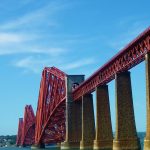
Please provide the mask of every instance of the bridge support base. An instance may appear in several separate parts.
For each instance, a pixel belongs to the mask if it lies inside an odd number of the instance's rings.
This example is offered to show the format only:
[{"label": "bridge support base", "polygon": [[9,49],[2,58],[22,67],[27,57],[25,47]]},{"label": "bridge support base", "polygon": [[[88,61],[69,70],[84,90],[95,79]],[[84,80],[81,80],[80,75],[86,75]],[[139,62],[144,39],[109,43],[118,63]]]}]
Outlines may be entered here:
[{"label": "bridge support base", "polygon": [[31,149],[44,149],[45,148],[45,144],[39,144],[37,145],[33,145],[32,144]]},{"label": "bridge support base", "polygon": [[19,146],[19,148],[25,148],[25,146],[21,146],[23,145]]},{"label": "bridge support base", "polygon": [[95,135],[95,129],[94,116],[93,103],[93,99],[92,94],[87,94],[82,97],[82,139],[80,143],[80,149],[86,149],[93,148],[93,142]]},{"label": "bridge support base", "polygon": [[61,144],[61,149],[67,149],[78,148],[80,147],[81,133],[81,113],[82,105],[81,101],[77,102],[68,102],[67,105],[69,113],[68,116],[68,120],[67,120],[69,124],[68,127],[68,131],[66,131],[66,136],[67,136],[66,140],[62,143]]},{"label": "bridge support base", "polygon": [[80,142],[70,142],[66,141],[62,143],[61,144],[61,149],[63,150],[67,149],[65,150],[70,149],[79,149]]},{"label": "bridge support base", "polygon": [[94,140],[94,145],[93,149],[96,150],[112,150],[112,147],[113,143],[112,145],[113,141],[112,140],[110,141],[111,140],[107,141],[106,140],[102,141],[102,140],[97,141],[99,140]]},{"label": "bridge support base", "polygon": [[83,149],[81,150],[86,149],[92,149],[93,145],[93,141],[81,141],[80,144],[80,149]]},{"label": "bridge support base", "polygon": [[150,150],[150,140],[147,140],[145,137],[144,142],[144,148],[142,149],[146,150]]},{"label": "bridge support base", "polygon": [[112,150],[113,144],[113,138],[111,122],[110,111],[109,100],[108,87],[107,85],[103,85],[96,88],[96,136],[94,141],[94,145],[93,149],[98,150]]},{"label": "bridge support base", "polygon": [[113,150],[140,150],[141,149],[140,146],[140,142],[138,138],[137,139],[133,139],[123,140],[122,141],[120,140],[116,141],[118,140],[114,140],[113,143]]},{"label": "bridge support base", "polygon": [[120,73],[116,75],[116,108],[116,133],[115,138],[113,142],[113,150],[139,150],[140,148],[140,142],[137,136],[136,128],[135,124],[134,113],[133,103],[132,96],[131,81],[130,76],[130,72],[126,71],[127,72]]},{"label": "bridge support base", "polygon": [[146,54],[145,60],[146,72],[146,105],[147,109],[146,107],[147,112],[146,121],[147,119],[146,128],[146,136],[144,142],[144,150],[150,150],[150,53]]},{"label": "bridge support base", "polygon": [[28,145],[21,145],[20,147],[24,148],[25,147]]},{"label": "bridge support base", "polygon": [[82,126],[82,101],[80,100],[76,102],[77,101],[73,101],[72,92],[72,88],[75,83],[78,84],[79,84],[84,81],[84,76],[82,75],[67,75],[66,80],[66,114],[66,133],[65,142],[61,143],[61,149],[67,149],[78,148],[79,150],[80,145]]}]

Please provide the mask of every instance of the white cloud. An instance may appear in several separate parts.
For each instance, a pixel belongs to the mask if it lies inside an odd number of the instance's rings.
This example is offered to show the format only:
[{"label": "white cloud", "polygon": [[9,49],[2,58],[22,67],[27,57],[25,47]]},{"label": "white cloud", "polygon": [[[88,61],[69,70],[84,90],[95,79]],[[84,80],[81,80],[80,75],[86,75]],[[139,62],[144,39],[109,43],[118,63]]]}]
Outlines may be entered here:
[{"label": "white cloud", "polygon": [[[56,56],[61,54],[67,51],[67,50],[63,48],[50,46],[49,44],[42,44],[43,40],[45,39],[41,39],[38,35],[34,35],[30,34],[31,35],[24,34],[17,32],[19,33],[4,32],[0,32],[0,55],[4,55],[21,54],[48,54],[52,56]],[[38,42],[40,39],[42,42]],[[52,41],[51,42],[52,44]]]},{"label": "white cloud", "polygon": [[64,69],[62,70],[69,70],[74,69],[85,66],[90,64],[94,64],[95,62],[96,61],[92,58],[85,58],[87,59],[76,60],[78,61],[69,62],[68,64],[64,64],[62,68]]},{"label": "white cloud", "polygon": [[36,57],[30,56],[28,57],[26,57],[20,60],[18,60],[14,62],[13,63],[14,66],[20,68],[24,69],[25,71],[26,72],[31,71],[35,73],[37,73],[41,72],[41,70],[45,67],[49,67],[54,66],[59,68],[64,71],[70,71],[70,70],[79,68],[83,67],[87,65],[93,64],[95,63],[95,59],[93,58],[82,59],[78,60],[74,60],[74,62],[71,61],[65,62],[65,59],[60,57],[52,57],[49,59],[44,59],[40,57]]},{"label": "white cloud", "polygon": [[116,39],[114,36],[114,40],[110,39],[108,44],[113,48],[119,50],[123,48],[134,39],[142,32],[143,32],[146,27],[145,26],[145,25],[139,22],[135,22],[132,24],[133,23],[129,23],[131,24],[127,29],[126,27],[126,32],[117,36]]},{"label": "white cloud", "polygon": [[0,33],[0,43],[14,42],[18,42],[22,41],[22,37],[18,36],[14,34],[4,33]]},{"label": "white cloud", "polygon": [[[52,2],[47,2],[47,5],[45,5],[39,8],[29,12],[23,15],[18,17],[17,19],[11,20],[0,25],[0,55],[24,54],[48,54],[52,56],[56,56],[66,52],[66,48],[60,48],[60,46],[51,46],[53,45],[57,45],[54,43],[58,43],[58,39],[54,40],[53,35],[49,34],[50,28],[48,32],[46,26],[48,26],[55,25],[55,21],[53,19],[55,14],[57,14],[60,10],[64,8],[66,6],[62,2],[56,1]],[[45,31],[42,34],[41,30]],[[29,2],[28,0],[25,2]]]},{"label": "white cloud", "polygon": [[40,8],[32,11],[33,12],[27,13],[13,20],[0,25],[0,30],[8,30],[17,29],[23,30],[23,28],[31,28],[32,30],[36,30],[38,26],[56,26],[57,24],[54,20],[53,18],[54,14],[58,13],[61,9],[65,7],[64,3],[52,2],[47,5]]},{"label": "white cloud", "polygon": [[[59,1],[52,1],[54,2],[49,2],[49,4],[20,16],[13,20],[10,20],[0,25],[0,55],[11,55],[22,54],[18,55],[23,57],[22,53],[27,55],[23,58],[19,60],[15,60],[15,62],[13,62],[13,66],[20,68],[26,71],[32,71],[36,73],[41,71],[45,66],[55,66],[62,69],[62,70],[66,71],[74,69],[88,65],[94,63],[94,59],[91,58],[75,60],[70,60],[66,56],[66,52],[70,52],[67,47],[76,43],[83,42],[81,43],[87,42],[87,36],[86,39],[80,35],[62,35],[58,33],[54,34],[55,33],[51,34],[50,26],[57,27],[58,24],[55,15],[63,9],[66,8],[66,4]],[[26,0],[27,4],[30,1]],[[90,41],[93,39],[89,39]],[[39,57],[37,56],[42,55]]]},{"label": "white cloud", "polygon": [[27,41],[33,40],[37,38],[36,36],[32,35],[28,36],[27,34],[15,33],[11,32],[13,33],[9,32],[0,32],[0,44],[6,44],[6,46],[11,43],[18,43],[16,44],[21,43]]},{"label": "white cloud", "polygon": [[33,71],[34,73],[38,73],[40,70],[41,67],[42,69],[43,65],[42,66],[43,62],[38,60],[36,60],[31,56],[24,58],[14,63],[14,66],[25,69],[25,72],[29,71]]},{"label": "white cloud", "polygon": [[37,47],[35,46],[34,48],[34,45],[28,46],[23,47],[24,43],[23,45],[18,44],[20,45],[13,45],[13,49],[10,44],[6,49],[6,47],[2,47],[1,45],[0,50],[0,55],[5,55],[20,54],[47,54],[51,56],[58,56],[62,54],[67,52],[67,49],[51,47]]}]

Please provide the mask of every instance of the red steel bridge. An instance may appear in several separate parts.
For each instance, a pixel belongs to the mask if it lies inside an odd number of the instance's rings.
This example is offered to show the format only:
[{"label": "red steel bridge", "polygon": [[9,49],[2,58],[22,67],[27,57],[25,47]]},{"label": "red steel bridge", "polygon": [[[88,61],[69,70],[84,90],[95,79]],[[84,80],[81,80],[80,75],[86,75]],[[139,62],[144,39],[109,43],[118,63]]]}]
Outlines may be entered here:
[{"label": "red steel bridge", "polygon": [[[87,135],[83,131],[86,125],[83,126],[84,122],[84,115],[83,111],[84,107],[84,103],[82,102],[82,115],[80,124],[73,121],[77,119],[70,118],[70,114],[72,107],[69,106],[74,103],[79,105],[81,100],[83,102],[85,95],[90,95],[93,91],[97,92],[97,88],[105,86],[109,82],[114,79],[118,79],[120,80],[119,74],[126,72],[146,59],[146,62],[149,63],[150,41],[150,26],[142,33],[105,64],[101,67],[95,72],[87,79],[81,83],[76,80],[75,78],[72,80],[69,75],[54,67],[47,67],[43,69],[42,76],[40,86],[36,116],[35,118],[31,105],[27,106],[26,105],[25,110],[24,119],[19,119],[17,142],[16,141],[17,146],[33,145],[40,145],[40,147],[44,147],[45,144],[58,143],[64,142],[64,145],[62,144],[65,148],[66,142],[71,147],[70,143],[74,143],[77,141],[82,141],[79,145],[81,149],[86,145],[84,142],[84,135]],[[82,129],[75,132],[81,131],[81,135],[77,135],[73,130],[81,128],[79,127],[82,126]],[[121,128],[116,136],[117,142],[119,141],[119,135],[122,130]],[[80,109],[74,109],[72,113],[78,114]],[[128,115],[134,120],[134,113],[132,112]],[[150,132],[149,125],[147,125],[147,134],[150,135]],[[147,82],[150,83],[149,78],[150,71],[147,74]],[[129,137],[134,140],[135,132],[133,136]],[[73,126],[72,123],[77,124],[78,127]],[[117,131],[120,125],[119,125],[118,121],[117,127]],[[69,142],[69,138],[73,138],[73,140]],[[96,135],[98,135],[98,131],[96,129]],[[98,122],[95,126],[99,127]],[[124,135],[122,139],[126,138]],[[105,141],[105,137],[104,139],[100,140]],[[120,116],[119,112],[117,115]],[[147,84],[148,89],[149,84]],[[116,81],[118,84],[118,80]],[[81,145],[85,145],[82,147]],[[80,116],[77,117],[80,118]],[[97,138],[97,137],[92,140]]]},{"label": "red steel bridge", "polygon": [[16,144],[18,146],[23,146],[21,147],[32,145],[35,143],[35,116],[31,105],[26,105],[25,108],[24,114],[24,118],[20,118],[19,121],[18,132]]}]

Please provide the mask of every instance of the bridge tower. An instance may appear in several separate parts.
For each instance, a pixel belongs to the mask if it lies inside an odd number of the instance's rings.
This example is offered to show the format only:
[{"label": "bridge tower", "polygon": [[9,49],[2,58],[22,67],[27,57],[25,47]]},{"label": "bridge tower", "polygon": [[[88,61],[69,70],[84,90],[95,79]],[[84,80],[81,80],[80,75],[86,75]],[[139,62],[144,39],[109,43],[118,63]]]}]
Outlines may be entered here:
[{"label": "bridge tower", "polygon": [[60,142],[64,141],[66,132],[65,129],[66,124],[65,120],[65,113],[66,107],[65,103],[66,99],[66,93],[65,78],[66,74],[60,70],[54,67],[49,68],[47,67],[43,69],[40,87],[38,100],[38,104],[36,114],[36,121],[35,140],[35,145],[32,147],[37,147],[41,148],[45,147],[45,144],[62,143]]},{"label": "bridge tower", "polygon": [[28,146],[32,146],[30,145],[34,144],[35,140],[35,116],[31,105],[26,105],[25,108],[24,115],[24,119],[22,128],[22,132],[21,143],[20,145],[23,147]]},{"label": "bridge tower", "polygon": [[82,138],[82,100],[75,102],[73,101],[73,97],[72,93],[73,89],[77,87],[78,85],[84,81],[84,75],[67,75],[65,79],[66,85],[66,115],[65,113],[66,119],[66,132],[65,141],[61,143],[61,149],[79,148],[80,146],[80,142]]},{"label": "bridge tower", "polygon": [[20,146],[21,144],[22,135],[23,123],[23,118],[19,118],[18,131],[16,142],[16,146]]}]

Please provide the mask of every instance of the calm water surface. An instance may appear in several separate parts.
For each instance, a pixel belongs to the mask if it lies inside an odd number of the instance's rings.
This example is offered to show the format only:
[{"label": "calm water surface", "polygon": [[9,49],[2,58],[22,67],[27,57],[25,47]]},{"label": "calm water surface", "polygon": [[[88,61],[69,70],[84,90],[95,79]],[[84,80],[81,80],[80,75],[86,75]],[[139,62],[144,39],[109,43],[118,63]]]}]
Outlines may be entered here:
[{"label": "calm water surface", "polygon": [[[32,150],[29,148],[25,148],[11,147],[6,148],[8,147],[4,148],[0,148],[0,150]],[[138,135],[139,139],[140,138],[142,150],[143,150],[143,145],[145,134],[144,132],[139,132]],[[59,150],[59,148],[55,148],[51,147],[53,148],[45,148],[48,150]]]}]

